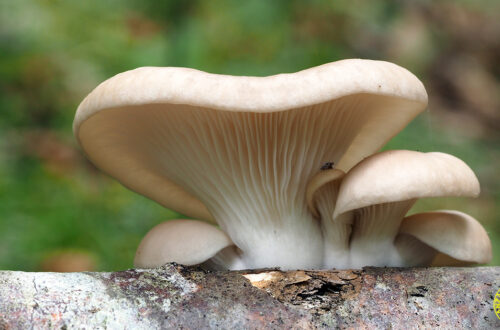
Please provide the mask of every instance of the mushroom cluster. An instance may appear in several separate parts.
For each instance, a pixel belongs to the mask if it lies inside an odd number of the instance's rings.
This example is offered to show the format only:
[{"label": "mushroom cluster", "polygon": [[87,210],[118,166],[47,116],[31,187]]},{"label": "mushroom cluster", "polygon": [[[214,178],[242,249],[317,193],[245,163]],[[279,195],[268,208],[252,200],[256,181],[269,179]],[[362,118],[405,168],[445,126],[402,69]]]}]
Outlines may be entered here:
[{"label": "mushroom cluster", "polygon": [[138,248],[135,260],[135,267],[155,267],[171,262],[217,269],[242,269],[272,267],[288,269],[355,268],[365,266],[412,266],[438,264],[485,263],[491,259],[491,244],[485,231],[475,219],[457,211],[440,211],[404,216],[418,198],[445,196],[478,196],[479,188],[477,178],[466,164],[451,155],[400,150],[375,153],[427,107],[427,94],[421,82],[407,70],[387,62],[352,59],[327,64],[295,73],[263,77],[240,77],[211,74],[187,68],[141,68],[120,74],[102,83],[84,99],[78,108],[74,122],[74,132],[83,150],[94,164],[129,188],[167,207],[198,220],[171,220],[157,225],[145,237]]}]

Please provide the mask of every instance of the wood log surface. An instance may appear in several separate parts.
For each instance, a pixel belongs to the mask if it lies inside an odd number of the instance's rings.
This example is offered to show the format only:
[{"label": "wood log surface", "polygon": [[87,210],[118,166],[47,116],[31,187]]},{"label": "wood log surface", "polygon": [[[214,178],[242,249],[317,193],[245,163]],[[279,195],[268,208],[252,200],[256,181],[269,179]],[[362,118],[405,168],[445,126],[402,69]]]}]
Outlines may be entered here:
[{"label": "wood log surface", "polygon": [[411,329],[415,328],[470,329],[500,329],[500,321],[494,313],[493,300],[500,287],[500,267],[452,268],[365,268],[361,270],[283,271],[272,269],[242,271],[208,272],[195,267],[168,264],[155,270],[134,269],[116,272],[52,273],[35,273],[12,271],[0,271],[0,329],[156,329],[163,328],[198,329],[289,329],[350,328]]}]

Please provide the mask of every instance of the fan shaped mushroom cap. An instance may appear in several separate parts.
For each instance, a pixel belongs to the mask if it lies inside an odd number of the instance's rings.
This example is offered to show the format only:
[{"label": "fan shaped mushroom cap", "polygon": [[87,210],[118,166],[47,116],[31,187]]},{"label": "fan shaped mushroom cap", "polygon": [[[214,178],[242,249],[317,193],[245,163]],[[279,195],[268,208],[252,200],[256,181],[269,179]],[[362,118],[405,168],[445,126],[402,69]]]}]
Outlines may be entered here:
[{"label": "fan shaped mushroom cap", "polygon": [[206,108],[239,112],[275,112],[323,103],[349,95],[358,94],[373,94],[401,98],[419,103],[415,106],[419,109],[427,104],[427,94],[421,82],[409,71],[390,62],[356,59],[349,59],[326,64],[294,73],[262,77],[221,75],[208,73],[189,68],[171,67],[144,67],[118,74],[102,83],[88,95],[80,105],[74,121],[74,132],[77,133],[82,122],[99,111],[126,106],[141,106],[147,104],[186,104]]},{"label": "fan shaped mushroom cap", "polygon": [[295,73],[264,77],[239,77],[211,74],[184,68],[141,68],[120,74],[99,85],[79,106],[74,123],[74,133],[90,161],[131,189],[183,214],[203,220],[216,221],[241,251],[247,267],[317,268],[321,266],[323,258],[320,226],[307,209],[306,186],[323,162],[334,162],[338,170],[346,172],[359,161],[376,151],[427,106],[427,95],[421,82],[408,71],[391,63],[356,59],[331,63]]},{"label": "fan shaped mushroom cap", "polygon": [[172,220],[161,223],[150,230],[142,240],[136,252],[134,263],[135,267],[142,268],[152,268],[161,266],[169,262],[174,262],[186,265],[194,265],[202,263],[213,257],[220,251],[233,244],[228,236],[223,232],[214,226],[200,221],[183,219],[184,220]]},{"label": "fan shaped mushroom cap", "polygon": [[438,152],[425,153],[407,150],[390,150],[373,155],[361,162],[346,175],[341,185],[337,202],[336,215],[352,210],[378,204],[396,202],[426,197],[453,196],[466,196],[475,197],[479,195],[480,185],[473,171],[461,160],[451,155]]}]

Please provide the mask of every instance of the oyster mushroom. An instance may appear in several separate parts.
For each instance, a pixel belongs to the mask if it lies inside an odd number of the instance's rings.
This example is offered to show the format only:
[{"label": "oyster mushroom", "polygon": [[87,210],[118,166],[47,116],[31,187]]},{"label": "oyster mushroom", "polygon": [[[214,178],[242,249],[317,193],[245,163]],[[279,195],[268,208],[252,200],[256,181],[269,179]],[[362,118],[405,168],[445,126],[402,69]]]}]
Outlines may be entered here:
[{"label": "oyster mushroom", "polygon": [[[325,227],[329,226],[338,231],[338,227],[350,220],[348,227],[352,232],[348,243],[349,257],[338,261],[331,257],[325,256],[327,267],[349,266],[355,268],[366,266],[394,266],[398,267],[431,265],[435,259],[434,264],[453,264],[486,263],[491,259],[491,243],[486,232],[476,219],[456,211],[440,211],[417,214],[405,218],[405,215],[418,198],[446,196],[465,196],[476,197],[480,190],[478,181],[471,169],[462,161],[454,156],[437,152],[426,153],[404,150],[393,150],[376,154],[365,159],[349,171],[343,178],[341,184],[336,180],[326,184],[333,192],[320,195],[315,201]],[[331,204],[332,199],[328,200],[323,196],[336,199],[334,211],[325,213],[324,209]]]},{"label": "oyster mushroom", "polygon": [[358,162],[376,151],[427,107],[427,96],[422,83],[408,71],[391,63],[357,59],[335,62],[295,73],[263,77],[241,77],[217,75],[186,68],[141,68],[120,74],[104,82],[88,95],[78,108],[74,123],[74,132],[83,150],[94,164],[129,188],[192,218],[216,223],[229,236],[240,260],[227,268],[281,267],[287,269],[324,267],[324,247],[322,224],[313,215],[307,205],[306,189],[325,162],[335,163],[335,168],[345,173]]}]

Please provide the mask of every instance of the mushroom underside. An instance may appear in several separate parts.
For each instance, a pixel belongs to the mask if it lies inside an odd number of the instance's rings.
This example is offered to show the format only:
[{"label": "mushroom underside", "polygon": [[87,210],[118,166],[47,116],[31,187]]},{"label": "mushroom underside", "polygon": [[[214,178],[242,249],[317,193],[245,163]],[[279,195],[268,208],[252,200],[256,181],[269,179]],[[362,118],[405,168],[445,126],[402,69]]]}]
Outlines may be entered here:
[{"label": "mushroom underside", "polygon": [[377,150],[408,123],[423,108],[421,103],[405,99],[381,95],[357,94],[302,108],[268,113],[223,111],[178,104],[149,104],[101,110],[80,125],[78,134],[81,145],[91,160],[104,171],[111,174],[129,188],[180,212],[204,220],[215,221],[240,251],[245,268],[280,267],[287,269],[323,267],[324,250],[320,222],[314,218],[308,209],[305,196],[307,184],[325,162],[332,162],[344,171]]},{"label": "mushroom underside", "polygon": [[[317,173],[308,184],[306,191],[312,198],[306,198],[309,209],[314,208],[318,216],[310,221],[320,221],[319,241],[322,245],[322,259],[315,268],[360,268],[364,266],[392,266],[459,265],[488,262],[491,258],[491,243],[483,227],[473,217],[457,211],[436,211],[405,216],[417,199],[390,201],[395,195],[378,190],[374,192],[359,186],[364,181],[359,179],[368,174],[372,163],[379,165],[388,159],[396,165],[393,158],[399,154],[405,156],[405,161],[409,162],[408,153],[418,156],[413,162],[437,158],[455,166],[455,173],[439,162],[435,175],[446,169],[449,176],[441,181],[456,183],[451,187],[437,183],[434,188],[425,185],[424,194],[413,186],[405,189],[400,185],[395,187],[405,196],[438,195],[444,194],[473,195],[478,194],[477,180],[469,168],[456,158],[442,154],[426,154],[404,151],[391,151],[375,155],[359,164],[346,175],[342,171],[334,169]],[[139,247],[136,258],[136,266],[157,266],[170,261],[186,264],[200,264],[207,269],[237,269],[250,268],[249,253],[242,250],[221,230],[207,223],[193,220],[175,220],[158,225],[148,233]],[[338,200],[354,201],[358,205],[365,205],[367,200],[377,200],[385,197],[386,203],[370,205],[336,214]],[[420,163],[423,175],[427,177],[429,168]],[[461,173],[467,176],[460,183],[456,179]],[[387,163],[387,170],[396,170]],[[421,182],[417,176],[412,179]],[[352,195],[347,200],[345,194]],[[396,163],[400,167],[406,164]],[[372,177],[368,175],[365,181]]]}]

